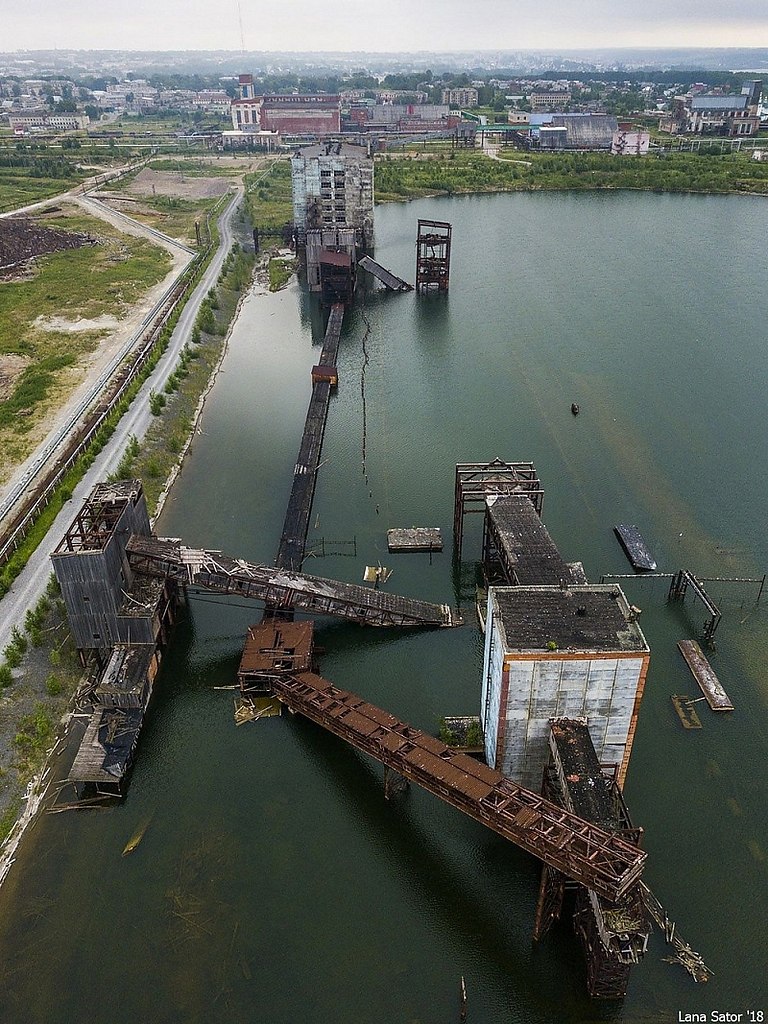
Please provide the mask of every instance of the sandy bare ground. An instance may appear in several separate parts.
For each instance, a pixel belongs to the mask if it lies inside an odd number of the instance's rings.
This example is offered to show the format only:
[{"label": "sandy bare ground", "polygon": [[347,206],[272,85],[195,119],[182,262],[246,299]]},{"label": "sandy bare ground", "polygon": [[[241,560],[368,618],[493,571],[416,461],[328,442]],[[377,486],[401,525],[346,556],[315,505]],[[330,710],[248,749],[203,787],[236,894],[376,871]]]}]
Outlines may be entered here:
[{"label": "sandy bare ground", "polygon": [[0,401],[7,397],[12,391],[16,380],[27,366],[30,361],[28,357],[16,354],[2,354],[0,357]]},{"label": "sandy bare ground", "polygon": [[[145,317],[192,258],[191,254],[171,239],[165,240],[139,222],[127,220],[102,205],[82,196],[70,196],[68,200],[80,206],[89,214],[105,220],[122,232],[146,238],[154,244],[160,245],[170,253],[172,260],[171,268],[163,280],[147,291],[141,300],[120,318],[99,318],[98,322],[67,322],[66,330],[103,331],[96,348],[68,374],[63,376],[61,385],[46,414],[36,424],[27,437],[36,449],[63,424],[118,351],[139,329]],[[21,462],[14,462],[4,459],[0,468],[0,498],[36,457],[34,451]],[[49,324],[50,329],[61,329],[61,325]]]},{"label": "sandy bare ground", "polygon": [[232,179],[228,177],[210,177],[185,175],[182,164],[178,172],[161,171],[148,167],[142,169],[123,191],[131,195],[147,197],[157,195],[193,200],[218,197],[229,191]]}]

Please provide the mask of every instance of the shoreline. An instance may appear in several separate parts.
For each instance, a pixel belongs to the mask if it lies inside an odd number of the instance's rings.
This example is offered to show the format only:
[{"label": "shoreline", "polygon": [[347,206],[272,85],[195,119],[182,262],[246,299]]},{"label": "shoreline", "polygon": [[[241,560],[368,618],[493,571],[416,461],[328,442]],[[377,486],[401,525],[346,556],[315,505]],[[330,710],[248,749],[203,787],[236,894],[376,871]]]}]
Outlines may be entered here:
[{"label": "shoreline", "polygon": [[[54,769],[56,758],[64,750],[69,737],[69,730],[76,711],[75,698],[82,682],[82,675],[63,715],[59,718],[53,743],[46,754],[40,770],[28,781],[24,793],[21,797],[22,807],[0,848],[0,889],[16,859],[16,855],[20,842],[46,808],[46,798],[50,793],[55,774]],[[231,335],[245,301],[252,294],[258,295],[269,294],[266,285],[259,278],[259,272],[266,275],[271,252],[266,250],[263,259],[255,264],[248,287],[240,294],[223,340],[220,354],[214,365],[191,418],[188,435],[165,481],[150,521],[153,528],[161,514],[164,506],[180,473],[202,416],[206,401],[213,388],[229,349]]]}]

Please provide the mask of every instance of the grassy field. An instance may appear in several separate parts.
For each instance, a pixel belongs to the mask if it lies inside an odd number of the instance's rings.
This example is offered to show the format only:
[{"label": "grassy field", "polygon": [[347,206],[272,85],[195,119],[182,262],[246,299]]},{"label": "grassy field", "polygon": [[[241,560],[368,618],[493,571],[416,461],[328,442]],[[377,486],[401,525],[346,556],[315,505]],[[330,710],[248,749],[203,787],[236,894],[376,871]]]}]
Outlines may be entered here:
[{"label": "grassy field", "polygon": [[[151,170],[178,176],[179,195],[151,195],[149,184],[141,195],[136,195],[137,202],[121,204],[117,208],[134,218],[172,237],[192,244],[196,242],[195,221],[203,226],[206,214],[217,201],[218,197],[198,198],[183,195],[185,188],[199,179],[212,178],[230,179],[234,183],[242,180],[249,167],[256,163],[255,159],[245,159],[240,163],[207,159],[178,157],[154,160],[147,165]],[[106,193],[132,192],[131,186],[143,168],[139,169],[107,184]]]},{"label": "grassy field", "polygon": [[633,188],[662,191],[736,192],[768,194],[768,164],[753,161],[747,154],[669,154],[662,158],[656,156],[619,158],[597,153],[561,154],[531,154],[512,151],[502,154],[509,159],[493,160],[475,152],[405,157],[379,157],[376,162],[375,185],[377,201],[399,200],[429,195],[549,189]]},{"label": "grassy field", "polygon": [[291,169],[289,160],[275,160],[267,171],[259,171],[245,176],[247,210],[252,223],[262,229],[279,228],[293,219],[291,195]]},{"label": "grassy field", "polygon": [[168,252],[134,236],[125,236],[101,220],[94,219],[72,208],[65,207],[41,220],[46,226],[89,233],[98,239],[98,245],[43,256],[34,262],[31,275],[5,282],[0,290],[0,354],[18,355],[29,361],[10,394],[0,405],[0,471],[16,463],[30,451],[33,442],[28,436],[64,383],[63,373],[93,350],[104,333],[104,327],[75,331],[64,329],[42,329],[45,318],[60,317],[67,321],[92,320],[106,314],[120,318],[155,284],[165,276],[171,266]]},{"label": "grassy field", "polygon": [[121,204],[118,208],[131,217],[173,238],[191,245],[196,245],[195,222],[199,222],[203,231],[207,214],[217,202],[217,197],[202,199],[185,199],[173,196],[142,196],[137,204]]},{"label": "grassy field", "polygon": [[11,210],[70,190],[85,178],[87,173],[76,168],[74,161],[60,156],[39,155],[31,153],[21,153],[14,150],[6,150],[0,153],[0,212]]}]

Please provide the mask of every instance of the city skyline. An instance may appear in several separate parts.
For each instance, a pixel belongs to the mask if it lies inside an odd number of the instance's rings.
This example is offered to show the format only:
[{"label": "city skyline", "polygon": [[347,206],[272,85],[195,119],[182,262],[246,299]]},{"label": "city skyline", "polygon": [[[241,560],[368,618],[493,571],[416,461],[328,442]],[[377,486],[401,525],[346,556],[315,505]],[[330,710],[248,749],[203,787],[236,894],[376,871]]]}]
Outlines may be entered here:
[{"label": "city skyline", "polygon": [[23,7],[3,2],[4,43],[9,50],[78,49],[305,51],[362,51],[395,52],[468,50],[538,50],[639,47],[768,47],[768,10],[763,0],[744,0],[735,13],[716,0],[648,0],[641,10],[630,5],[619,8],[608,0],[553,0],[545,6],[530,0],[521,0],[513,7],[502,0],[482,0],[470,6],[457,0],[391,0],[384,10],[357,0],[336,0],[331,20],[328,6],[319,0],[297,0],[282,7],[271,6],[265,18],[259,6],[236,0],[167,0],[161,5],[141,0],[109,12],[96,0],[70,0],[64,18],[55,0],[29,0]]}]

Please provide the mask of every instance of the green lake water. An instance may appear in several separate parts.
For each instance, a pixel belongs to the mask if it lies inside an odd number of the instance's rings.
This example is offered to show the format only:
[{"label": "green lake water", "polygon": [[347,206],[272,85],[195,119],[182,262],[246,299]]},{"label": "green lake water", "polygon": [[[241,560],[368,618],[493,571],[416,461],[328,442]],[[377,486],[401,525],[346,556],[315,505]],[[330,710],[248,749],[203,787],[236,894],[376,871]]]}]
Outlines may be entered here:
[{"label": "green lake water", "polygon": [[[768,1010],[768,781],[768,629],[753,585],[711,585],[724,614],[712,663],[737,710],[719,717],[698,703],[703,729],[684,731],[672,707],[671,694],[699,695],[675,642],[699,634],[706,614],[698,603],[667,605],[664,581],[630,580],[625,586],[653,652],[625,794],[650,856],[644,877],[715,974],[708,985],[695,985],[655,935],[622,1003],[592,1004],[585,995],[583,960],[567,920],[536,948],[530,944],[539,874],[535,860],[414,786],[395,802],[383,800],[381,768],[317,727],[289,715],[235,728],[232,712],[235,675],[246,627],[261,614],[244,602],[194,597],[168,651],[125,803],[109,810],[43,816],[26,838],[0,896],[0,1022],[11,1024],[233,1021],[278,1024],[444,1024],[458,1020],[458,981],[466,977],[471,1024],[677,1021],[679,1012]],[[451,563],[454,466],[459,461],[534,460],[545,488],[543,519],[567,560],[581,560],[590,579],[630,570],[611,528],[618,521],[638,524],[664,572],[687,568],[703,576],[760,576],[768,567],[768,437],[765,396],[768,377],[768,202],[738,197],[597,193],[467,197],[379,207],[376,212],[377,258],[395,273],[413,281],[417,216],[453,222],[451,293],[441,298],[367,291],[347,314],[339,357],[339,386],[331,404],[309,540],[356,541],[358,556],[309,560],[314,574],[359,581],[365,563],[394,567],[389,590],[462,606],[464,628],[437,632],[388,632],[329,621],[318,626],[322,674],[427,731],[445,714],[478,712],[483,644],[473,616],[475,563],[480,553],[480,516],[469,522],[460,572]],[[275,556],[323,328],[322,311],[294,284],[279,294],[248,297],[186,463],[158,525],[160,533],[268,563]],[[386,554],[387,527],[440,526],[448,543],[440,556]],[[366,331],[366,461],[362,463],[361,346]],[[125,842],[147,820],[145,838],[131,857],[120,857]]]}]

